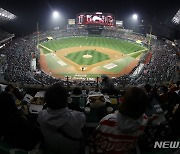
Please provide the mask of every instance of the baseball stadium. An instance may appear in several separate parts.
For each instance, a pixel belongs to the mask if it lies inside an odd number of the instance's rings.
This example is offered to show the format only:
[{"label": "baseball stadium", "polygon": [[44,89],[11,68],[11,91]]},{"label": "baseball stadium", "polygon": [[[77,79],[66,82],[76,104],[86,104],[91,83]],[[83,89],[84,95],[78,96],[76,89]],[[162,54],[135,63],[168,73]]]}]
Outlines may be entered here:
[{"label": "baseball stadium", "polygon": [[[78,14],[77,17],[76,22],[74,20],[74,25],[76,25],[75,22],[79,27],[84,25],[87,32],[83,35],[78,34],[74,36],[69,35],[68,37],[55,38],[55,40],[52,35],[42,39],[41,40],[42,43],[38,44],[38,49],[39,47],[41,55],[40,58],[40,65],[42,70],[48,74],[57,78],[63,78],[67,76],[72,79],[95,79],[103,74],[106,74],[111,77],[117,77],[121,76],[125,74],[130,74],[133,69],[139,64],[139,60],[142,55],[148,51],[148,45],[141,42],[141,40],[132,40],[124,38],[112,36],[107,36],[104,34],[102,34],[102,26],[110,27],[115,25],[114,19],[114,15],[105,13],[101,14],[101,16],[108,19],[113,21],[102,22],[98,17],[98,21],[96,18],[99,13],[92,13]],[[85,18],[88,16],[92,17],[89,19]],[[112,18],[107,18],[108,16]]]},{"label": "baseball stadium", "polygon": [[180,104],[180,9],[178,5],[168,1],[148,2],[141,0],[118,1],[114,2],[98,1],[94,2],[90,0],[82,1],[47,0],[15,1],[7,0],[0,3],[0,49],[0,154],[180,154]]},{"label": "baseball stadium", "polygon": [[126,40],[114,38],[100,37],[79,36],[77,37],[71,37],[61,38],[54,40],[50,40],[38,45],[41,51],[40,62],[41,67],[45,72],[50,73],[50,71],[53,76],[61,78],[65,76],[69,76],[73,78],[83,77],[90,78],[95,78],[103,74],[107,74],[112,77],[115,77],[130,73],[134,67],[138,64],[139,60],[138,60],[144,53],[148,51],[147,47],[141,45],[135,42],[131,42]]}]

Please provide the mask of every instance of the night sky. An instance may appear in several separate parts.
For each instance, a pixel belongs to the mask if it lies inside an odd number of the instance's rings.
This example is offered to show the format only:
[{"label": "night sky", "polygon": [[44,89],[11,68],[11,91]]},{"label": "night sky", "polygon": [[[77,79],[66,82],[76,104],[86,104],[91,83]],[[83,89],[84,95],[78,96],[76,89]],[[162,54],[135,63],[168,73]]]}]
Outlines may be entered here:
[{"label": "night sky", "polygon": [[0,2],[0,7],[1,7],[13,13],[19,17],[12,23],[1,25],[2,28],[7,29],[9,28],[11,32],[31,33],[36,30],[37,21],[39,24],[39,28],[43,30],[47,29],[52,27],[52,21],[51,17],[53,10],[57,10],[61,13],[62,17],[59,25],[62,27],[67,24],[67,19],[71,18],[75,18],[77,13],[84,12],[96,12],[113,13],[117,20],[121,20],[126,21],[133,13],[137,13],[139,16],[139,20],[155,20],[161,22],[168,23],[175,14],[180,8],[180,1],[170,0],[112,0],[1,0],[4,2]]}]

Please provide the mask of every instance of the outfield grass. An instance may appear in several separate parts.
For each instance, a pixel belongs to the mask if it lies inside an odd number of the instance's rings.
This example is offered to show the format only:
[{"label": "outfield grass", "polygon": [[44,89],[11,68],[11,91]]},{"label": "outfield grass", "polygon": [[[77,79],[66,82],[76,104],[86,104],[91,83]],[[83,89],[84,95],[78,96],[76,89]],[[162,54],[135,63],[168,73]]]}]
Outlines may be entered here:
[{"label": "outfield grass", "polygon": [[[141,46],[137,44],[132,43],[127,41],[113,38],[97,37],[70,37],[68,38],[63,38],[42,43],[42,45],[54,51],[66,48],[78,46],[94,46],[108,48],[127,54],[137,51],[146,49],[146,48]],[[48,52],[47,50],[46,52]]]},{"label": "outfield grass", "polygon": [[[80,65],[90,65],[106,60],[110,59],[108,55],[104,54],[94,50],[84,50],[82,51],[71,53],[65,56],[67,58],[71,60]],[[83,55],[87,55],[87,54],[92,56],[92,58],[84,58]]]}]

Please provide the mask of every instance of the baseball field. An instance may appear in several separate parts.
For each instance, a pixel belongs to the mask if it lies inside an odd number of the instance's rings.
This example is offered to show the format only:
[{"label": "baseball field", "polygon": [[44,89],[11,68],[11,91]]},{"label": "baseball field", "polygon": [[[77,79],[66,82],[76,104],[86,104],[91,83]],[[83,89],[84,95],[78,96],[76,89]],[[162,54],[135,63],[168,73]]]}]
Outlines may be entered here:
[{"label": "baseball field", "polygon": [[69,37],[67,38],[62,38],[58,39],[50,40],[39,45],[40,50],[41,54],[40,59],[40,65],[42,70],[48,74],[58,78],[62,78],[66,76],[69,76],[73,78],[93,78],[101,75],[102,74],[106,74],[112,77],[120,76],[124,74],[128,74],[139,62],[139,58],[142,54],[148,50],[147,48],[139,44],[124,40],[120,39],[103,37]]}]

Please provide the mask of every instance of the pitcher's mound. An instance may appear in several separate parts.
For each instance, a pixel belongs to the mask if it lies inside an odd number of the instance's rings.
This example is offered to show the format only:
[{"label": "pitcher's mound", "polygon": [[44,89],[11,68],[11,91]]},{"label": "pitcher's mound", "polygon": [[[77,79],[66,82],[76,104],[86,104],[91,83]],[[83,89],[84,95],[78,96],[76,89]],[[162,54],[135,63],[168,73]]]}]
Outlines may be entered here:
[{"label": "pitcher's mound", "polygon": [[92,55],[91,55],[85,54],[87,55],[83,55],[83,58],[92,58]]}]

